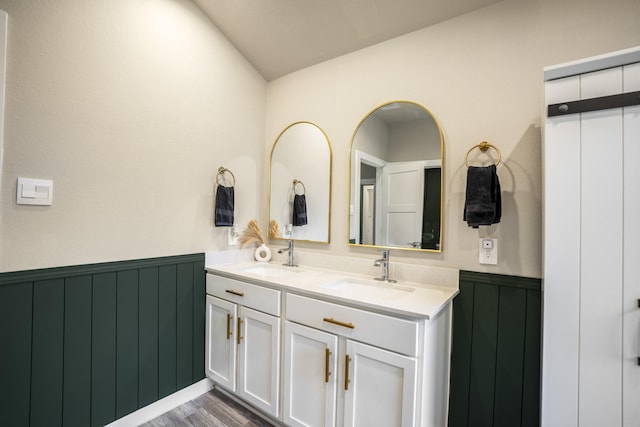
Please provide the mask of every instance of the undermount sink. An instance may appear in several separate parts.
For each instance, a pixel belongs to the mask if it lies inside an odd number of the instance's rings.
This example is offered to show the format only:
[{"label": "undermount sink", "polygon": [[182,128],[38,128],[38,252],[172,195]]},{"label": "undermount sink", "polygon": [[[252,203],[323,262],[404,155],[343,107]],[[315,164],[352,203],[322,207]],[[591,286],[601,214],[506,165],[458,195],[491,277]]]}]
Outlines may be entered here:
[{"label": "undermount sink", "polygon": [[348,277],[322,284],[322,288],[333,291],[337,294],[350,295],[354,297],[372,297],[382,299],[399,299],[405,297],[409,293],[413,292],[415,288],[410,287],[387,282]]},{"label": "undermount sink", "polygon": [[293,272],[299,272],[303,271],[295,267],[290,267],[282,265],[266,264],[262,265],[247,267],[242,270],[246,273],[258,275],[266,277],[273,277],[284,276],[288,275]]}]

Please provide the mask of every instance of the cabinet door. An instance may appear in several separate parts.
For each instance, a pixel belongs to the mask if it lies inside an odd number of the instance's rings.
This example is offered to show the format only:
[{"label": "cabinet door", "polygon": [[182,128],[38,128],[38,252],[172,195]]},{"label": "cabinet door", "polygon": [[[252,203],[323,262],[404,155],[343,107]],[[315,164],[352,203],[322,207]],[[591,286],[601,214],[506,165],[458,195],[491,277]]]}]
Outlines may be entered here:
[{"label": "cabinet door", "polygon": [[406,427],[411,427],[415,426],[416,410],[416,402],[417,364],[416,359],[363,344],[347,340],[344,364],[345,374],[345,393],[344,426],[375,427],[387,427],[391,426]]},{"label": "cabinet door", "polygon": [[299,427],[323,427],[334,426],[336,422],[337,360],[337,336],[290,322],[285,323],[284,386],[284,421],[287,425]]},{"label": "cabinet door", "polygon": [[239,345],[238,394],[246,400],[265,412],[278,418],[279,398],[279,359],[280,337],[280,318],[240,306],[240,318],[237,338]]},{"label": "cabinet door", "polygon": [[207,295],[206,300],[206,316],[205,369],[206,375],[218,384],[232,391],[236,390],[236,334],[236,325],[237,305],[211,296]]}]

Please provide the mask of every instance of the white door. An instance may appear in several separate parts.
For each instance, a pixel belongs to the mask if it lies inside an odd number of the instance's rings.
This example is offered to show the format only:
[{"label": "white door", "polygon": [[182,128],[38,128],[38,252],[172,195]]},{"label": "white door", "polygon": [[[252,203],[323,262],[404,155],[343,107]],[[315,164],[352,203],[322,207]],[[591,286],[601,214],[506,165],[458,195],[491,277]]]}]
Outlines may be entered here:
[{"label": "white door", "polygon": [[284,422],[288,425],[298,427],[326,427],[335,426],[336,422],[337,362],[337,336],[321,331],[286,321],[285,328],[284,384]]},{"label": "white door", "polygon": [[424,170],[427,165],[426,162],[417,161],[413,162],[404,162],[392,163],[385,166],[382,173],[381,206],[381,219],[380,223],[381,235],[381,241],[375,243],[380,245],[400,247],[413,247],[412,242],[421,242],[422,238],[423,205],[424,193]]},{"label": "white door", "polygon": [[375,215],[375,185],[362,185],[362,214],[361,218],[362,224],[362,244],[375,245],[374,236],[374,229],[375,223],[374,219]]},{"label": "white door", "polygon": [[220,385],[232,391],[236,391],[236,350],[237,348],[235,339],[236,335],[236,323],[237,305],[215,297],[207,295],[206,300],[206,319],[205,364],[206,375]]},{"label": "white door", "polygon": [[[623,227],[624,237],[624,270],[623,274],[624,292],[623,313],[624,319],[623,334],[623,363],[622,370],[623,392],[623,426],[640,426],[640,267],[640,110],[640,106],[625,107],[623,114],[624,164],[624,223]],[[640,62],[623,67],[624,92],[640,91]]]},{"label": "white door", "polygon": [[345,391],[344,426],[371,427],[414,427],[416,418],[416,410],[417,364],[416,359],[353,341],[347,340],[345,361]]},{"label": "white door", "polygon": [[240,317],[237,340],[239,348],[238,394],[246,400],[265,412],[278,418],[279,398],[279,371],[280,327],[280,318],[266,314],[244,307],[240,307]]},{"label": "white door", "polygon": [[[640,332],[640,266],[640,226],[638,222],[640,215],[640,106],[610,109],[549,118],[546,123],[545,170],[546,179],[545,214],[545,254],[542,407],[542,426],[640,426],[640,367],[638,363]],[[546,82],[547,103],[552,104],[640,90],[640,63]]]}]

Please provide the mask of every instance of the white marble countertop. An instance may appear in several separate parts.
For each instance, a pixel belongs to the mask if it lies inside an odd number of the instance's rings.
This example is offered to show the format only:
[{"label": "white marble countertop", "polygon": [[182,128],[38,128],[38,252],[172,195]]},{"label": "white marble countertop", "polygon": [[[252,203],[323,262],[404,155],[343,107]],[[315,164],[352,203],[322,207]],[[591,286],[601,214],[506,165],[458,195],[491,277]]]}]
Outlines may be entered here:
[{"label": "white marble countertop", "polygon": [[425,277],[421,282],[400,280],[396,283],[389,283],[373,280],[372,276],[303,265],[296,267],[288,267],[276,262],[258,262],[245,261],[219,265],[207,265],[206,270],[210,273],[263,285],[269,287],[294,292],[298,294],[317,297],[330,301],[406,317],[432,319],[458,294],[458,286],[445,286],[429,283],[429,278]]}]

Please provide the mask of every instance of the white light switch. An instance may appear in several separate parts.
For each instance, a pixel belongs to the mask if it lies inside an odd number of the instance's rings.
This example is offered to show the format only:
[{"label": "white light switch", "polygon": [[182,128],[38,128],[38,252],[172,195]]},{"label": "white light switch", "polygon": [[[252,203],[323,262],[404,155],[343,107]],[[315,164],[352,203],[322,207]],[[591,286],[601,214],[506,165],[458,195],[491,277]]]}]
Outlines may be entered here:
[{"label": "white light switch", "polygon": [[52,201],[53,181],[51,180],[25,178],[19,177],[17,183],[17,198],[16,203],[26,205],[51,205]]}]

